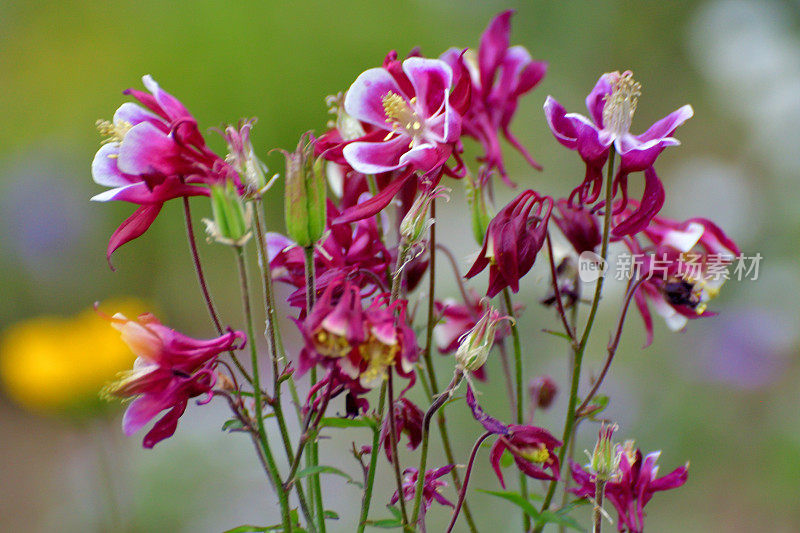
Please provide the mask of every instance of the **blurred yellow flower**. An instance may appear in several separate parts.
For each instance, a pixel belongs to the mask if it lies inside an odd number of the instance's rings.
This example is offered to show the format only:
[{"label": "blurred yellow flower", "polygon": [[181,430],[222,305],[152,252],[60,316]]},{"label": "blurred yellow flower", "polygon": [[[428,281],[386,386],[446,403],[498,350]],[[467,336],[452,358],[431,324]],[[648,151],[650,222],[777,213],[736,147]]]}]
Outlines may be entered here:
[{"label": "blurred yellow flower", "polygon": [[[7,395],[22,406],[36,412],[80,414],[92,412],[104,404],[98,397],[99,390],[120,372],[131,368],[135,356],[110,324],[93,309],[88,309],[72,317],[39,316],[14,324],[5,331],[0,342],[0,381]],[[106,302],[100,307],[110,315],[121,311],[128,316],[136,316],[145,311],[145,304],[135,298]]]}]

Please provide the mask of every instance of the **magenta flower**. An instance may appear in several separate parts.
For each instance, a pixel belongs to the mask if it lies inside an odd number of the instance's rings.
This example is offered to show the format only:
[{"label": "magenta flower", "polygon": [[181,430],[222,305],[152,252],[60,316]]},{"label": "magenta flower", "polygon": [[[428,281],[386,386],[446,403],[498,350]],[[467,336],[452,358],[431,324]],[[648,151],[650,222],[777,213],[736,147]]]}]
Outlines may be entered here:
[{"label": "magenta flower", "polygon": [[[400,436],[405,433],[408,438],[408,449],[413,450],[417,448],[421,442],[422,438],[422,429],[424,413],[419,407],[405,397],[396,399],[393,411],[396,439],[399,443]],[[380,439],[383,445],[386,456],[390,463],[393,461],[392,454],[390,432],[390,423],[387,415],[384,420]]]},{"label": "magenta flower", "polygon": [[[447,465],[436,469],[426,470],[423,486],[421,517],[428,511],[435,501],[442,505],[454,507],[454,504],[447,499],[439,492],[442,487],[448,486],[448,483],[439,479],[449,473],[454,467],[454,465]],[[418,469],[412,468],[408,468],[403,471],[405,476],[402,484],[403,496],[405,501],[413,501],[416,494],[416,486],[418,478]],[[399,495],[396,490],[389,503],[393,505],[399,501]]]},{"label": "magenta flower", "polygon": [[453,73],[451,67],[441,60],[411,57],[402,62],[401,68],[397,68],[390,55],[384,67],[370,69],[361,74],[347,92],[344,103],[347,114],[370,127],[371,131],[365,137],[348,143],[343,149],[343,157],[355,171],[366,174],[378,174],[404,169],[403,173],[373,198],[346,211],[337,222],[345,222],[372,216],[386,206],[416,171],[432,182],[437,181],[460,136],[461,128],[461,115],[451,103],[451,92],[453,88]]},{"label": "magenta flower", "polygon": [[[570,199],[577,197],[581,204],[591,204],[598,200],[603,186],[603,168],[606,163],[612,144],[619,157],[619,167],[613,182],[614,191],[620,190],[623,209],[627,198],[627,178],[630,173],[648,170],[666,147],[680,144],[672,135],[676,129],[693,115],[692,106],[685,105],[652,125],[645,133],[635,136],[629,132],[640,91],[640,85],[633,80],[630,71],[622,73],[614,72],[603,74],[587,98],[586,103],[591,119],[576,113],[567,113],[564,107],[550,96],[546,99],[544,110],[550,128],[557,140],[566,147],[577,151],[586,165],[586,173],[583,183],[574,190]],[[664,200],[663,187],[654,172],[645,175],[645,188],[639,212],[633,213],[633,217],[642,218],[635,224],[618,224],[613,231],[618,236],[633,234],[646,226],[648,218],[643,216],[646,210],[650,219],[659,210]]]},{"label": "magenta flower", "polygon": [[138,320],[130,320],[119,313],[110,318],[112,326],[120,331],[123,339],[137,356],[133,370],[123,373],[118,380],[104,388],[103,395],[121,398],[135,398],[128,406],[123,419],[123,432],[129,436],[138,431],[165,409],[170,409],[144,437],[143,444],[146,449],[174,434],[178,420],[185,410],[189,399],[211,391],[216,380],[214,369],[217,356],[224,351],[242,348],[246,337],[242,332],[232,331],[213,339],[199,340],[188,337],[162,325],[154,316],[149,314],[141,315]]},{"label": "magenta flower", "polygon": [[508,286],[515,293],[519,291],[519,281],[532,267],[546,237],[548,223],[553,204],[552,198],[540,195],[530,189],[523,192],[497,213],[488,225],[482,249],[465,278],[472,278],[489,266],[489,283],[486,295],[491,298]]},{"label": "magenta flower", "polygon": [[480,142],[485,155],[480,159],[486,163],[488,170],[496,169],[505,183],[513,186],[506,172],[499,140],[499,131],[517,149],[534,168],[542,168],[511,133],[508,128],[517,108],[519,97],[533,89],[543,78],[547,69],[547,63],[534,61],[528,51],[522,46],[509,47],[510,21],[513,11],[508,10],[499,14],[491,21],[481,37],[476,63],[473,52],[450,48],[440,58],[449,64],[457,75],[468,76],[471,84],[471,99],[462,124],[462,132]]},{"label": "magenta flower", "polygon": [[150,226],[166,201],[175,198],[210,194],[206,185],[232,179],[238,186],[239,178],[235,171],[219,157],[207,148],[194,118],[176,98],[161,89],[149,75],[143,77],[143,83],[152,94],[130,89],[124,91],[138,100],[144,107],[129,102],[122,104],[115,114],[112,122],[98,122],[98,129],[109,138],[96,154],[92,164],[92,175],[95,182],[112,188],[93,197],[94,202],[114,200],[131,202],[140,206],[112,235],[107,250],[108,260],[118,247],[142,235]]},{"label": "magenta flower", "polygon": [[594,252],[597,246],[601,244],[602,240],[600,225],[595,215],[581,205],[573,206],[565,199],[561,199],[556,202],[557,213],[552,217],[564,236],[570,243],[578,255],[586,251]]},{"label": "magenta flower", "polygon": [[[708,302],[718,294],[726,279],[725,271],[734,258],[740,254],[739,248],[715,223],[703,218],[694,218],[681,222],[656,216],[641,233],[651,244],[645,246],[634,237],[626,237],[623,241],[637,260],[635,264],[639,276],[645,279],[633,297],[644,321],[647,335],[646,346],[653,340],[653,325],[649,305],[662,317],[672,331],[682,330],[689,320],[715,315],[707,307]],[[618,217],[625,217],[627,212],[622,212]],[[635,203],[628,211],[636,208]]]},{"label": "magenta flower", "polygon": [[470,386],[467,386],[466,400],[476,420],[481,423],[486,430],[498,436],[490,451],[490,462],[503,488],[505,488],[504,480],[500,466],[501,457],[506,450],[511,453],[518,468],[526,475],[535,479],[552,480],[560,479],[558,458],[553,449],[560,447],[563,443],[554,437],[546,430],[542,428],[528,425],[506,425],[484,412],[477,402]]},{"label": "magenta flower", "polygon": [[[631,440],[623,447],[618,445],[618,451],[621,455],[617,476],[606,483],[604,492],[606,499],[613,504],[618,514],[618,531],[628,531],[632,533],[641,533],[644,529],[644,508],[655,492],[668,490],[680,487],[686,482],[688,475],[688,465],[677,468],[665,476],[657,477],[659,468],[656,464],[661,452],[653,452],[644,457],[639,449],[633,450]],[[572,493],[581,498],[594,498],[596,489],[593,474],[585,470],[577,463],[570,461],[572,475],[578,486],[570,489]]]}]

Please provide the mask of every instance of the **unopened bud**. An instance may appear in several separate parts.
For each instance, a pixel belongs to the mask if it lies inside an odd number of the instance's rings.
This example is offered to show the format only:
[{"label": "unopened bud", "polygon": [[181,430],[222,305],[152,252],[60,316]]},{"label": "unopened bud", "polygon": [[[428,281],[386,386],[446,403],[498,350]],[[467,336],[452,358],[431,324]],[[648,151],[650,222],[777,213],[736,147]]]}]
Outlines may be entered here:
[{"label": "unopened bud", "polygon": [[443,186],[436,186],[438,187],[421,192],[415,199],[410,209],[401,222],[400,227],[400,235],[407,245],[414,246],[422,240],[426,231],[435,221],[428,217],[428,211],[433,200],[438,197],[444,197],[448,202],[450,198],[450,189]]},{"label": "unopened bud", "polygon": [[472,329],[462,335],[459,340],[459,346],[456,351],[456,367],[464,371],[474,372],[481,368],[485,363],[495,340],[495,335],[498,324],[503,320],[514,320],[511,318],[503,315],[489,306],[487,310]]},{"label": "unopened bud", "polygon": [[326,184],[324,159],[314,157],[313,139],[309,133],[305,133],[301,138],[296,150],[291,153],[283,151],[286,158],[285,219],[288,236],[300,246],[305,248],[312,247],[323,235],[326,224]]},{"label": "unopened bud", "polygon": [[593,452],[590,457],[590,467],[592,471],[599,480],[608,481],[616,476],[621,458],[622,448],[612,441],[613,434],[618,428],[617,424],[607,425],[603,424],[599,432],[598,439]]},{"label": "unopened bud", "polygon": [[225,160],[234,167],[249,190],[261,194],[271,186],[277,176],[271,179],[267,178],[268,167],[255,155],[250,138],[250,131],[255,123],[255,119],[241,121],[237,128],[233,126],[226,127],[224,137],[228,145],[228,155]]},{"label": "unopened bud", "polygon": [[557,393],[558,387],[555,381],[549,375],[543,375],[532,379],[529,384],[529,392],[531,399],[531,404],[536,407],[544,409],[548,408],[552,403]]},{"label": "unopened bud", "polygon": [[483,189],[479,182],[475,182],[471,177],[465,180],[466,194],[466,199],[470,209],[473,235],[478,244],[482,244],[484,240],[489,223],[492,217],[489,215],[483,195]]},{"label": "unopened bud", "polygon": [[252,210],[251,205],[246,207],[232,182],[228,181],[223,185],[211,185],[211,201],[213,220],[202,219],[206,226],[206,230],[210,238],[222,244],[234,246],[243,246],[251,236]]}]

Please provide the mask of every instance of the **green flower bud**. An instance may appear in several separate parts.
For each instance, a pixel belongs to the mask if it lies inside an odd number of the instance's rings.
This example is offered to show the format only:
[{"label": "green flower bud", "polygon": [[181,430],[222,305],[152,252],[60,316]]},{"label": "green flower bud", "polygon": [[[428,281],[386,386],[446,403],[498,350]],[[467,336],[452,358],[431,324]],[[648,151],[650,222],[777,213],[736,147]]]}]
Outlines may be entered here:
[{"label": "green flower bud", "polygon": [[285,219],[288,236],[300,246],[306,248],[314,246],[324,233],[326,225],[326,183],[324,159],[314,157],[314,142],[309,132],[301,137],[296,150],[291,153],[283,151],[286,161],[285,208]]},{"label": "green flower bud", "polygon": [[232,182],[228,181],[223,185],[211,185],[211,201],[213,220],[203,219],[209,238],[223,244],[234,246],[243,246],[251,236],[252,214],[251,206],[245,206],[235,187]]},{"label": "green flower bud", "polygon": [[604,424],[601,427],[596,445],[593,452],[590,456],[590,467],[592,471],[596,476],[598,480],[606,481],[610,480],[616,476],[621,458],[622,448],[612,441],[613,434],[619,427],[615,424],[608,426]]},{"label": "green flower bud", "polygon": [[410,209],[401,222],[400,227],[400,233],[401,237],[406,244],[410,246],[414,246],[422,240],[427,229],[434,223],[433,219],[428,218],[428,211],[433,200],[438,197],[444,197],[448,202],[450,189],[443,186],[436,186],[438,187],[421,192],[415,199]]},{"label": "green flower bud", "polygon": [[462,336],[459,340],[460,343],[455,355],[456,361],[456,367],[464,371],[473,372],[481,368],[485,363],[495,341],[495,335],[498,324],[503,320],[514,320],[510,317],[501,315],[497,310],[489,307],[473,328]]}]

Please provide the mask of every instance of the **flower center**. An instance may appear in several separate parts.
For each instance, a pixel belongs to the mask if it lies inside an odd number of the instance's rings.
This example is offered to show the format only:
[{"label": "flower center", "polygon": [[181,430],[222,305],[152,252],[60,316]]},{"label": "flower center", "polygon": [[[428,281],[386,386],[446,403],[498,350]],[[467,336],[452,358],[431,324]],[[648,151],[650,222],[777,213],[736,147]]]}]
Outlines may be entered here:
[{"label": "flower center", "polygon": [[[422,134],[423,128],[423,124],[420,118],[416,113],[401,96],[393,92],[389,92],[381,98],[387,123],[391,125],[393,133],[400,129],[404,131],[407,135],[415,138]],[[413,97],[410,102],[413,107],[417,97]]]},{"label": "flower center", "polygon": [[633,116],[636,109],[638,98],[641,94],[641,85],[633,79],[631,70],[620,74],[616,72],[612,74],[614,78],[612,92],[606,96],[603,111],[603,117],[604,127],[609,130],[617,137],[624,135],[629,132]]},{"label": "flower center", "polygon": [[377,339],[372,333],[365,342],[359,346],[359,352],[362,358],[368,362],[368,367],[362,375],[364,382],[370,382],[385,374],[386,368],[390,366],[394,363],[396,355],[399,351],[400,347],[398,343],[390,344],[386,344]]},{"label": "flower center", "polygon": [[322,329],[321,329],[313,335],[314,347],[319,354],[325,357],[332,357],[339,358],[347,356],[351,349],[350,345],[346,338],[340,335],[334,334]]},{"label": "flower center", "polygon": [[96,126],[100,134],[105,138],[102,142],[103,144],[111,142],[122,142],[125,136],[133,126],[128,121],[122,121],[115,123],[105,120],[97,120]]},{"label": "flower center", "polygon": [[542,442],[535,447],[525,448],[521,449],[521,455],[527,460],[534,463],[542,464],[548,461],[550,457],[550,454],[546,446]]}]

